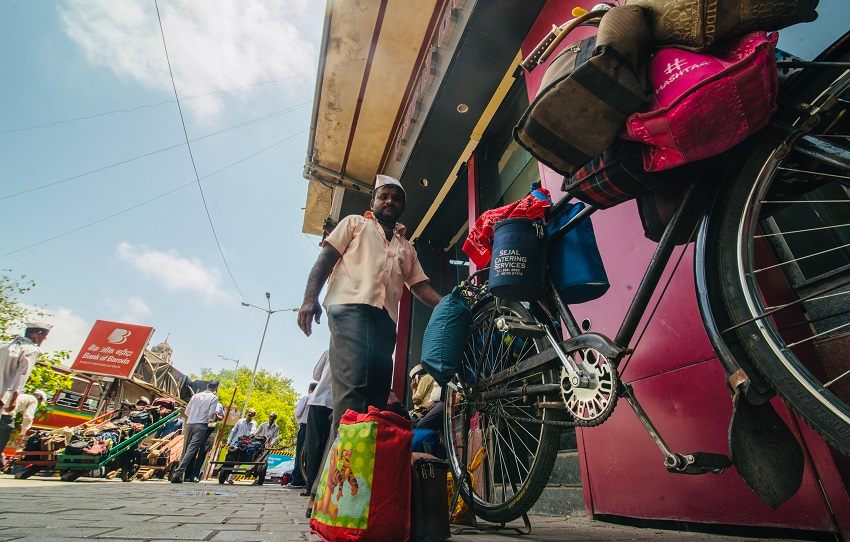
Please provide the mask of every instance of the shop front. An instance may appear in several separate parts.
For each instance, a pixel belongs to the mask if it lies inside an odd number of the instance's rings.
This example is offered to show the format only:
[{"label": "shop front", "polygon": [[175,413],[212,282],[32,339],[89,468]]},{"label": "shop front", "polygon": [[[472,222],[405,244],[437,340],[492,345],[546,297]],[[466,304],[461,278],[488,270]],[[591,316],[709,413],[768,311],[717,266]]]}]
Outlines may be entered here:
[{"label": "shop front", "polygon": [[[408,192],[408,211],[404,219],[433,287],[445,293],[475,269],[460,247],[479,213],[519,200],[538,179],[558,199],[563,178],[540,164],[513,140],[513,127],[536,93],[545,67],[524,76],[515,67],[552,28],[568,19],[574,7],[590,8],[595,2],[583,0],[497,1],[450,0],[432,5],[420,35],[417,59],[404,65],[405,93],[384,96],[395,117],[380,133],[383,148],[368,170],[353,176],[341,162],[325,168],[320,151],[334,132],[320,120],[330,114],[327,89],[346,72],[320,72],[316,103],[317,135],[311,142],[307,176],[333,194],[325,208],[309,204],[304,225],[317,224],[367,208],[367,190],[376,172],[398,176]],[[577,472],[546,489],[539,511],[564,515],[581,509],[597,518],[626,518],[840,533],[850,538],[850,462],[835,452],[777,399],[772,402],[804,448],[805,464],[802,486],[792,498],[774,510],[763,503],[732,468],[719,475],[674,475],[665,470],[662,456],[633,412],[621,404],[605,424],[563,435],[559,460],[568,466],[574,457]],[[655,309],[641,321],[631,355],[619,366],[622,380],[629,383],[661,433],[675,450],[728,453],[727,433],[732,407],[724,371],[704,329],[695,293],[692,243],[677,249],[661,281],[665,286],[649,304]],[[614,337],[656,246],[645,237],[634,201],[594,214],[593,226],[611,286],[602,298],[571,307],[582,328]],[[781,48],[809,59],[846,31],[850,13],[841,0],[823,0],[819,9],[824,24],[799,25],[782,33]],[[396,392],[404,394],[406,369],[419,361],[422,335],[431,311],[408,296],[402,304],[396,360]],[[360,71],[351,85],[368,89],[374,77]],[[328,2],[328,17],[332,22],[348,2]],[[325,44],[332,44],[341,30],[332,23],[325,30]],[[377,11],[391,12],[397,1],[368,2]],[[382,30],[370,43],[378,59],[385,36]],[[323,53],[330,63],[340,52],[329,45]],[[349,142],[357,142],[358,130],[347,125]],[[590,36],[590,29],[579,29],[574,39]],[[367,91],[361,98],[361,112],[371,97]]]}]

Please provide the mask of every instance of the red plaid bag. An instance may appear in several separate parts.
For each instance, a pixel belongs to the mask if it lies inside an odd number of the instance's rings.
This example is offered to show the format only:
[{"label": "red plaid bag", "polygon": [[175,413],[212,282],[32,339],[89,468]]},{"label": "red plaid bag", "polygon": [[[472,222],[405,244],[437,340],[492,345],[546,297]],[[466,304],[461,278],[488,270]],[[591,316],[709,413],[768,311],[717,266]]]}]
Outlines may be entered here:
[{"label": "red plaid bag", "polygon": [[410,421],[394,413],[370,407],[365,415],[351,410],[346,411],[341,420],[337,437],[328,455],[317,492],[310,525],[313,532],[326,541],[341,541],[380,542],[391,541],[406,542],[409,538],[410,526],[411,470],[411,449],[412,431]]}]

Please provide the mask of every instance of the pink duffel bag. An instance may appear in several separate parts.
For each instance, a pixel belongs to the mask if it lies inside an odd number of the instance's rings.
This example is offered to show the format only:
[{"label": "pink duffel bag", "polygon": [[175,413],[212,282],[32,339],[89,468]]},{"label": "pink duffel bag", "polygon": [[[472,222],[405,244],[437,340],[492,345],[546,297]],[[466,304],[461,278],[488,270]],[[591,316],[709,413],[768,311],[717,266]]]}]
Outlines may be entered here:
[{"label": "pink duffel bag", "polygon": [[665,170],[722,153],[766,126],[775,111],[778,88],[775,54],[777,34],[758,31],[750,33],[713,48],[710,53],[698,53],[672,47],[660,48],[650,63],[650,79],[654,92],[647,111],[633,114],[627,120],[625,138],[643,143],[643,166],[649,172]]}]

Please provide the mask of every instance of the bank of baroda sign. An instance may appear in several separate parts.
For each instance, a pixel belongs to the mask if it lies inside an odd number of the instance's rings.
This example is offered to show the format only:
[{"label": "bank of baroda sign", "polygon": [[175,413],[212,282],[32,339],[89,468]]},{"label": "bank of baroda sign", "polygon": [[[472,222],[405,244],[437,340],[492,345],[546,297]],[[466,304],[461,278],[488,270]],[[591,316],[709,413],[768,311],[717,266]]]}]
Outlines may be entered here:
[{"label": "bank of baroda sign", "polygon": [[72,370],[84,373],[122,378],[129,378],[133,373],[154,330],[152,327],[108,321],[97,320],[71,367]]}]

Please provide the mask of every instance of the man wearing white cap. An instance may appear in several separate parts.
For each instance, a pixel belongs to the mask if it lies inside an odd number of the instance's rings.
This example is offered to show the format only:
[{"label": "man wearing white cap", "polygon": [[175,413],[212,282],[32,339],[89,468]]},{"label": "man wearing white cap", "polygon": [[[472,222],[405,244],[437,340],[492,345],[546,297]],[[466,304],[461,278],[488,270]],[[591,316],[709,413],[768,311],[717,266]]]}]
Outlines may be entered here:
[{"label": "man wearing white cap", "polygon": [[24,392],[24,385],[27,381],[41,353],[39,347],[43,342],[52,328],[51,324],[39,321],[34,321],[26,324],[24,336],[15,338],[10,342],[0,345],[0,406],[7,410],[14,408],[19,393]]},{"label": "man wearing white cap", "polygon": [[368,211],[363,215],[349,215],[342,220],[323,242],[324,248],[311,271],[298,317],[298,325],[307,336],[311,334],[313,321],[318,324],[322,311],[318,298],[322,286],[329,279],[324,305],[328,313],[331,336],[329,356],[334,402],[331,438],[334,438],[340,419],[347,409],[363,413],[371,406],[385,409],[391,384],[399,302],[405,285],[421,301],[432,308],[443,298],[429,284],[413,247],[405,237],[405,227],[396,222],[405,209],[406,193],[397,179],[378,174]]}]

